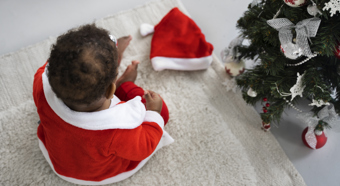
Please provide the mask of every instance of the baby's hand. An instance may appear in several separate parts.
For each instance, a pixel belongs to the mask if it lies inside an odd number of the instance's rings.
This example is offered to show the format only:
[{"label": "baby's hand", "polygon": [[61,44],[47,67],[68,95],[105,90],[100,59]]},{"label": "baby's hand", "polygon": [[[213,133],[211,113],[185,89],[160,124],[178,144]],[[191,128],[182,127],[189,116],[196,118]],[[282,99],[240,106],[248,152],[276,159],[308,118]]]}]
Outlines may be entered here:
[{"label": "baby's hand", "polygon": [[144,96],[143,96],[146,101],[146,110],[149,110],[158,112],[160,114],[162,109],[162,105],[163,103],[161,97],[156,93],[152,91],[148,90],[146,92],[145,90]]}]

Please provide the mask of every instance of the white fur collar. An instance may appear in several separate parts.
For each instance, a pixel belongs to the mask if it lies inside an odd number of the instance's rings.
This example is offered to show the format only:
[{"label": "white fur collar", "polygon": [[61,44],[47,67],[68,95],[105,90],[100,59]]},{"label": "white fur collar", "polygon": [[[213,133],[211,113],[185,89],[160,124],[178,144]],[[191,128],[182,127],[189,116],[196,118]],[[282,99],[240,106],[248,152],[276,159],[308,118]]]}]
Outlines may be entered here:
[{"label": "white fur collar", "polygon": [[125,103],[116,105],[121,101],[115,96],[111,101],[112,101],[110,108],[105,110],[94,112],[81,112],[73,111],[62,102],[55,94],[52,90],[47,77],[46,73],[47,69],[44,70],[46,71],[42,74],[44,94],[49,105],[56,114],[62,119],[66,122],[74,126],[85,129],[92,130],[119,129],[132,129],[137,127],[143,122],[146,112],[145,106],[141,102],[141,98],[142,97],[138,96],[131,100]]}]

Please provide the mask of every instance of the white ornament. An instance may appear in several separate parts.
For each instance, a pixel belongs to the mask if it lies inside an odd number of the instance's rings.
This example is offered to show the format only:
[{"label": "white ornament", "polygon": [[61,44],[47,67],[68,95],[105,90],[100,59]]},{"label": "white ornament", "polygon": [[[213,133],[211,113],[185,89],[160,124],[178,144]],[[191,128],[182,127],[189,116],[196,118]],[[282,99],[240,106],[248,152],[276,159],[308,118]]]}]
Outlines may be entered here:
[{"label": "white ornament", "polygon": [[228,91],[232,90],[235,94],[238,90],[237,84],[235,78],[233,78],[229,80],[228,78],[225,82],[221,83],[226,86],[227,90]]},{"label": "white ornament", "polygon": [[316,4],[313,2],[313,4],[312,4],[307,7],[307,12],[312,16],[316,16],[319,12],[320,16],[322,14],[319,9],[318,9]]},{"label": "white ornament", "polygon": [[307,0],[283,0],[286,4],[292,7],[299,7],[304,6],[307,2]]},{"label": "white ornament", "polygon": [[332,14],[330,15],[331,17],[336,14],[337,11],[340,12],[340,0],[331,0],[327,3],[325,3],[325,5],[323,9],[321,10],[330,10],[329,12]]},{"label": "white ornament", "polygon": [[322,100],[313,100],[315,99],[311,100],[314,102],[308,105],[311,106],[315,106],[320,107],[324,105],[330,105],[330,103],[329,102],[325,102]]},{"label": "white ornament", "polygon": [[300,95],[300,97],[304,97],[303,96],[302,94],[305,87],[306,86],[302,86],[302,79],[304,75],[305,74],[299,75],[301,74],[297,73],[297,77],[298,75],[296,83],[293,87],[291,87],[290,91],[292,95],[291,101],[298,95]]},{"label": "white ornament", "polygon": [[256,97],[257,96],[257,92],[255,91],[251,88],[249,88],[247,92],[247,95],[251,97]]},{"label": "white ornament", "polygon": [[225,63],[225,69],[228,75],[229,74],[231,76],[237,76],[241,74],[245,71],[245,64],[243,60],[237,61],[231,56],[227,56],[223,62]]}]

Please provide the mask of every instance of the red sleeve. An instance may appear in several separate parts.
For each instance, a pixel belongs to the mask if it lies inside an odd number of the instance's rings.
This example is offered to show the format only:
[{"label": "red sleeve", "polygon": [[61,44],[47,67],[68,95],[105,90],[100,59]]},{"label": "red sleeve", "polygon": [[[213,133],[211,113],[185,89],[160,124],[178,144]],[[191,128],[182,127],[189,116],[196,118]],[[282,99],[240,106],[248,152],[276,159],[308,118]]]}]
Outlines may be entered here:
[{"label": "red sleeve", "polygon": [[140,126],[134,129],[116,129],[115,135],[114,135],[110,149],[110,152],[122,158],[134,161],[141,161],[151,155],[156,148],[163,134],[161,127],[157,123],[153,122],[143,122]]},{"label": "red sleeve", "polygon": [[34,76],[33,87],[33,95],[34,101],[37,107],[38,100],[39,98],[39,96],[42,92],[43,91],[42,84],[42,75],[44,71],[47,64],[47,61],[45,64],[38,69]]}]

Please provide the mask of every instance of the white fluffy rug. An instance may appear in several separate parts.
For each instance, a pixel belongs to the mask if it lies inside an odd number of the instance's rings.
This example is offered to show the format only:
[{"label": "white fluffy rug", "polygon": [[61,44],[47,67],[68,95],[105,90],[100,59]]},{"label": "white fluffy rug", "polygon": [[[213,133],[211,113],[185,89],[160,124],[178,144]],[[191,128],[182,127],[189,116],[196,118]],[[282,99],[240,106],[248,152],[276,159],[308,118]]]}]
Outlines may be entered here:
[{"label": "white fluffy rug", "polygon": [[[270,132],[265,133],[260,128],[261,119],[255,110],[244,102],[241,95],[226,91],[222,83],[228,78],[221,63],[214,56],[214,61],[208,70],[189,72],[167,70],[160,72],[153,71],[149,58],[150,44],[152,36],[140,37],[138,28],[141,23],[157,24],[170,9],[176,6],[186,13],[187,12],[180,2],[175,0],[162,0],[149,3],[140,7],[98,20],[96,24],[109,30],[116,36],[133,35],[133,40],[125,53],[120,69],[121,73],[132,59],[139,59],[141,63],[138,70],[139,74],[136,84],[161,94],[169,107],[170,119],[166,129],[175,140],[173,144],[158,151],[144,167],[132,177],[115,185],[257,185],[305,185],[304,181]],[[38,117],[32,98],[32,86],[33,76],[38,67],[44,64],[48,57],[50,46],[55,39],[51,38],[42,42],[0,57],[0,181],[0,185],[73,185],[62,180],[54,174],[39,149],[36,133]]]}]

